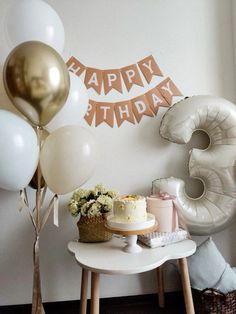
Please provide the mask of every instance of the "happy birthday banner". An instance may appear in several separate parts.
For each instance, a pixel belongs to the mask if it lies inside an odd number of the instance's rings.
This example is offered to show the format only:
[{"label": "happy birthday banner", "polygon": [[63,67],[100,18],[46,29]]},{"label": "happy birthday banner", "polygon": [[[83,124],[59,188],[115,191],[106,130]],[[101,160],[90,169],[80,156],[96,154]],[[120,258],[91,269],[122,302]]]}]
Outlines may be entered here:
[{"label": "happy birthday banner", "polygon": [[[104,122],[113,127],[116,119],[116,121],[119,128],[125,120],[133,124],[139,123],[143,116],[147,116],[154,117],[157,113],[160,107],[167,107],[171,106],[173,96],[182,96],[182,94],[171,79],[168,77],[156,86],[144,94],[138,96],[129,100],[125,100],[117,102],[101,102],[90,100],[88,110],[84,118],[90,126],[95,118],[95,125],[97,126]],[[69,70],[79,76],[85,72],[84,81],[87,89],[93,88],[98,94],[101,94],[103,88],[105,96],[113,89],[123,94],[124,85],[129,93],[133,85],[144,86],[140,71],[148,84],[151,82],[153,76],[158,76],[163,77],[163,74],[152,56],[151,55],[134,64],[118,69],[103,70],[84,66],[79,60],[72,56],[66,63]]]}]

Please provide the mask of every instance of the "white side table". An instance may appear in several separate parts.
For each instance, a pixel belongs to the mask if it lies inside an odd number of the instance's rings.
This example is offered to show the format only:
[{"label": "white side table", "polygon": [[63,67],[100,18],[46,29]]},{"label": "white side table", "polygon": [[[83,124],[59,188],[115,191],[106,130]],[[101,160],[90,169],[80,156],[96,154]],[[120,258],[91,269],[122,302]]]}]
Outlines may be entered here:
[{"label": "white side table", "polygon": [[82,268],[81,292],[80,305],[80,314],[86,314],[87,302],[88,271],[91,271],[91,314],[99,314],[99,279],[100,273],[107,274],[135,274],[145,272],[157,268],[159,306],[164,308],[164,291],[163,276],[161,266],[167,261],[173,259],[178,260],[179,264],[183,289],[186,311],[187,314],[195,314],[194,309],[191,290],[188,270],[186,257],[192,255],[196,249],[196,244],[191,240],[187,240],[158,248],[153,248],[143,247],[143,249],[140,253],[134,254],[127,253],[122,250],[124,243],[121,238],[113,237],[111,241],[98,243],[81,243],[77,241],[71,241],[68,245],[68,250],[73,253],[77,262]]}]

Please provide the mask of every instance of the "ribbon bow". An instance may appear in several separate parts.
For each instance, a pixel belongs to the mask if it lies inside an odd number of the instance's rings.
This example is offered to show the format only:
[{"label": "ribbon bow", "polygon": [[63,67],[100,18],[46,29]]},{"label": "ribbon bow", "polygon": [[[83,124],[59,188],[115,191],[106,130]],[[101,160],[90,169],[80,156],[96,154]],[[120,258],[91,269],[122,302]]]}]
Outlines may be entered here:
[{"label": "ribbon bow", "polygon": [[173,195],[171,195],[166,192],[164,192],[160,191],[156,196],[161,199],[164,200],[174,200],[177,198]]}]

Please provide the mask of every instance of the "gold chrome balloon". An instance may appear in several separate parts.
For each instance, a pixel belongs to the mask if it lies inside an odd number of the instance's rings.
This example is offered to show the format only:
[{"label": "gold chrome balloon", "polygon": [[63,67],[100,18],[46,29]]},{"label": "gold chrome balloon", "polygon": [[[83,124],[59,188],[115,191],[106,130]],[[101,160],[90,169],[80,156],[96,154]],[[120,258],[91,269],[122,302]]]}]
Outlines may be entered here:
[{"label": "gold chrome balloon", "polygon": [[[38,168],[37,168],[29,184],[29,186],[33,189],[37,190],[38,186],[38,178],[37,180],[38,172]],[[40,188],[44,188],[45,186],[45,181],[43,177],[44,176],[41,176],[40,181]],[[39,164],[38,167],[40,167]]]},{"label": "gold chrome balloon", "polygon": [[69,91],[70,83],[68,71],[64,62],[60,55],[51,47],[41,42],[33,41],[29,41],[21,44],[14,48],[7,58],[3,70],[3,79],[5,88],[8,95],[15,107],[35,125],[43,126],[49,123],[49,122],[62,107],[66,101]]}]

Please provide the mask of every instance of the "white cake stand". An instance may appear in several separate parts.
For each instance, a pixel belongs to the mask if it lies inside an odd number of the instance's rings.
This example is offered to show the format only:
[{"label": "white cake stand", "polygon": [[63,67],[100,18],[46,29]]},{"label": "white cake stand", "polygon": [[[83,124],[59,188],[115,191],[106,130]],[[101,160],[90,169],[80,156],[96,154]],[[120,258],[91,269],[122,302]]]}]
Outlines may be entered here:
[{"label": "white cake stand", "polygon": [[147,221],[139,223],[120,223],[115,221],[114,217],[108,217],[107,222],[105,225],[105,227],[109,232],[126,236],[126,246],[122,250],[128,253],[138,253],[142,251],[141,245],[140,247],[137,243],[138,234],[139,235],[144,235],[151,232],[155,231],[157,228],[157,223],[155,219],[155,216],[151,214],[148,214]]}]

